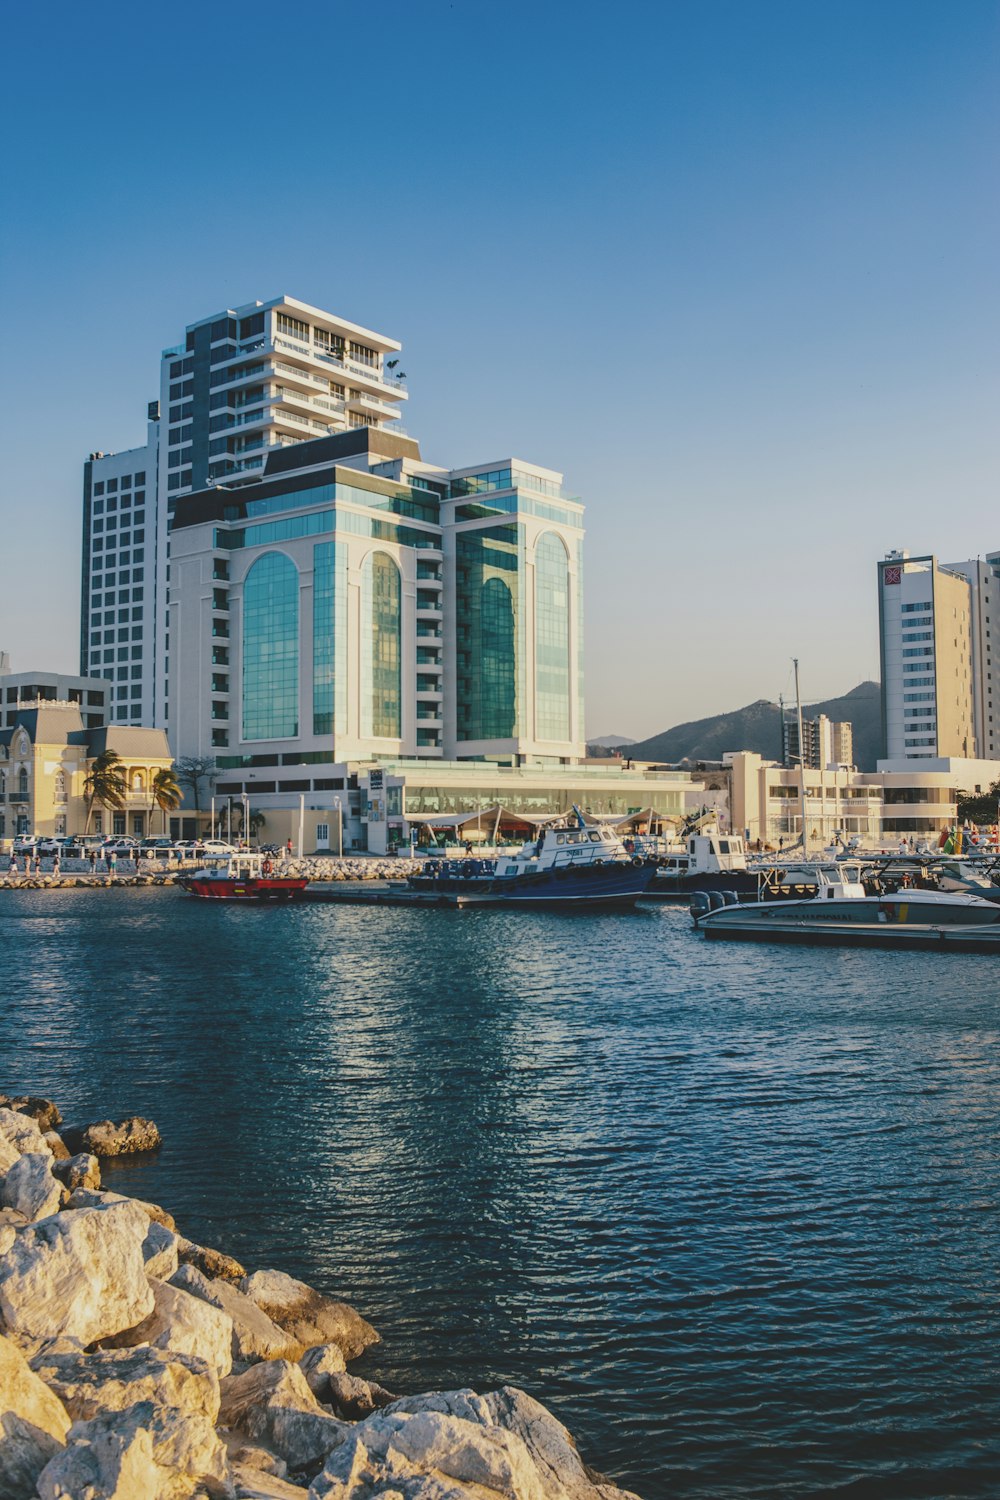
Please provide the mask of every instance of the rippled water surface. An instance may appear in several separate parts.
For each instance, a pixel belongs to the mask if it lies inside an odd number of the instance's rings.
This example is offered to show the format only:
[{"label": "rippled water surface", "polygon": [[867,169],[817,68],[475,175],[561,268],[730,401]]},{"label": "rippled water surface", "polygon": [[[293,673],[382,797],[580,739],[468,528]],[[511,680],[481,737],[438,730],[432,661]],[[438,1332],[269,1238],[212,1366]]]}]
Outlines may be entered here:
[{"label": "rippled water surface", "polygon": [[994,959],[704,944],[678,909],[602,917],[318,907],[257,912],[197,903],[174,892],[0,892],[0,1085],[55,1095],[69,1119],[144,1112],[159,1122],[167,1144],[152,1164],[111,1167],[108,1185],[163,1201],[190,1237],[226,1248],[251,1265],[276,1265],[358,1305],[385,1337],[361,1365],[396,1390],[516,1382],[548,1402],[576,1434],[588,1461],[646,1496],[958,1496],[1000,1493],[1000,1216],[998,1210],[1000,988]]}]

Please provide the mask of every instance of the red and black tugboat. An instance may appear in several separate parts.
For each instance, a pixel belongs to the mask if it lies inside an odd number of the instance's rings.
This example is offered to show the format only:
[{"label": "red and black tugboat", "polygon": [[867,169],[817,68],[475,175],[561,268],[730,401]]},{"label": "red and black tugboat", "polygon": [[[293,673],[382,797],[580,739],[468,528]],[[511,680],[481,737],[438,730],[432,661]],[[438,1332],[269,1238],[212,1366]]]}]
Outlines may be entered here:
[{"label": "red and black tugboat", "polygon": [[309,883],[308,878],[277,873],[270,855],[241,851],[232,854],[210,867],[179,876],[177,881],[189,894],[203,899],[262,904],[285,903],[301,899]]}]

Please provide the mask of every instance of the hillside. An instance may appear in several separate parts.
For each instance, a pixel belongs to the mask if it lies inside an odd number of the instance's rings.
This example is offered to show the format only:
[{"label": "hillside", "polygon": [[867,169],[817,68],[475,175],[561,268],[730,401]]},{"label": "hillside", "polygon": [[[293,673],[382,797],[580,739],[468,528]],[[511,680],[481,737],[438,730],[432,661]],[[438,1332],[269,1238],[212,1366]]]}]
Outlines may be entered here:
[{"label": "hillside", "polygon": [[607,749],[630,746],[636,742],[628,736],[617,736],[612,734],[598,737],[588,741],[588,751],[592,745],[600,749]]},{"label": "hillside", "polygon": [[[681,724],[649,738],[627,745],[626,752],[631,759],[675,763],[682,760],[718,760],[727,752],[743,750],[755,751],[770,759],[781,760],[781,733],[778,704],[764,700],[757,701],[737,710]],[[853,723],[855,761],[860,770],[873,771],[881,750],[881,717],[879,684],[865,681],[842,697],[802,706],[804,717],[811,718],[824,713],[832,720],[848,720]]]}]

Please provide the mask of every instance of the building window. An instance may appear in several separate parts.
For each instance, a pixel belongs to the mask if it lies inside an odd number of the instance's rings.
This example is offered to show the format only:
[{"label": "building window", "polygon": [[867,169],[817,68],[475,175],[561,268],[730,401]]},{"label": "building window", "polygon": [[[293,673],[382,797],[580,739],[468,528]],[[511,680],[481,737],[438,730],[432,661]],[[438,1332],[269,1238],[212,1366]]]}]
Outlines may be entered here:
[{"label": "building window", "polygon": [[262,553],[247,572],[243,593],[243,670],[242,719],[244,740],[290,739],[298,735],[299,583],[297,566],[283,552]]},{"label": "building window", "polygon": [[536,638],[536,737],[545,740],[568,740],[570,736],[570,645],[568,596],[569,584],[568,558],[565,547],[557,535],[551,532],[545,534],[537,544],[535,558]]},{"label": "building window", "polygon": [[385,552],[373,552],[366,558],[362,576],[362,617],[368,637],[365,658],[368,664],[367,681],[363,686],[364,734],[376,737],[396,738],[401,735],[401,585],[399,571],[393,559]]},{"label": "building window", "polygon": [[517,733],[518,680],[520,652],[519,529],[512,524],[458,534],[456,567],[458,628],[457,677],[458,738],[462,739],[509,738]]},{"label": "building window", "polygon": [[54,780],[53,798],[56,803],[65,803],[67,799],[65,774],[61,769],[55,773]]},{"label": "building window", "polygon": [[313,617],[313,733],[317,735],[332,735],[338,720],[342,725],[346,708],[346,689],[342,673],[338,674],[336,664],[337,643],[346,641],[347,590],[346,585],[346,550],[342,544],[331,542],[318,544],[314,548]]}]

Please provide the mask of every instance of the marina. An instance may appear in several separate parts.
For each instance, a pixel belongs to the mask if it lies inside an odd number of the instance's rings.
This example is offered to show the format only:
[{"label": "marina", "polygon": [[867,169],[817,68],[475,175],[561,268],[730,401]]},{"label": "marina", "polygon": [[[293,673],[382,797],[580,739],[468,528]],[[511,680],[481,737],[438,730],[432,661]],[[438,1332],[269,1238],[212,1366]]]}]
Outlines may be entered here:
[{"label": "marina", "polygon": [[0,940],[38,976],[16,1005],[0,1008],[0,1047],[24,1090],[52,1092],[72,1119],[148,1111],[166,1142],[153,1164],[124,1159],[108,1167],[107,1187],[170,1206],[188,1235],[254,1264],[275,1264],[363,1309],[385,1338],[356,1371],[396,1392],[514,1383],[540,1399],[570,1426],[588,1460],[648,1500],[765,1497],[867,1483],[872,1493],[988,1494],[998,1455],[971,1435],[994,1430],[1000,1374],[1000,1304],[991,1271],[1000,1252],[992,1164],[998,1154],[995,957],[957,951],[944,971],[936,954],[819,949],[702,942],[683,907],[659,903],[581,920],[568,912],[486,909],[470,914],[416,903],[379,910],[309,901],[268,910],[189,898],[169,888],[8,892],[0,903]]}]

